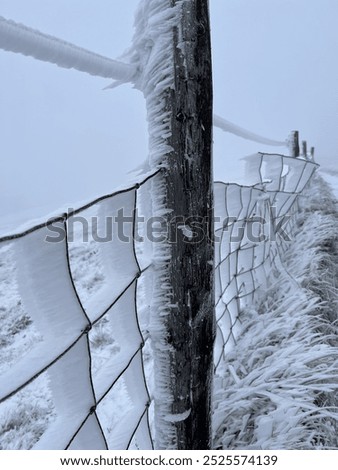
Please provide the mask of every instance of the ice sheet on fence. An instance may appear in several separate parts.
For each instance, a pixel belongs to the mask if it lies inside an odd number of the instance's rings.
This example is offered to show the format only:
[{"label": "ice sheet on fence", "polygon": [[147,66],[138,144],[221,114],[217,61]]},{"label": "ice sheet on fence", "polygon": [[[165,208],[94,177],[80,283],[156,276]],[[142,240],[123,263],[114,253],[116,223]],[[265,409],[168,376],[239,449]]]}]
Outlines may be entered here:
[{"label": "ice sheet on fence", "polygon": [[104,437],[96,416],[96,414],[91,414],[81,428],[68,448],[68,450],[105,450],[107,449]]},{"label": "ice sheet on fence", "polygon": [[124,374],[124,379],[126,386],[128,394],[136,410],[142,414],[148,410],[150,399],[147,387],[144,373],[143,362],[143,355],[141,349],[133,360],[129,367]]},{"label": "ice sheet on fence", "polygon": [[141,277],[138,279],[137,294],[137,309],[139,322],[142,333],[148,334],[150,327],[150,299],[152,299],[154,294],[153,289],[153,282],[154,270],[152,265],[147,270],[143,272]]},{"label": "ice sheet on fence", "polygon": [[221,355],[226,359],[226,354],[231,351],[235,344],[235,338],[233,334],[233,324],[230,316],[227,311],[222,318],[218,323],[217,334],[218,339],[217,340],[219,346],[218,355],[215,354],[215,365],[219,362]]},{"label": "ice sheet on fence", "polygon": [[262,181],[268,181],[266,184],[266,189],[270,191],[279,191],[281,184],[281,178],[283,170],[283,155],[264,155],[263,163],[261,173]]},{"label": "ice sheet on fence", "polygon": [[[44,227],[16,240],[14,252],[19,293],[26,311],[43,338],[23,359],[15,364],[3,377],[0,387],[0,397],[2,398],[24,384],[45,368],[76,341],[88,324],[86,317],[78,300],[69,271],[66,241],[58,242],[47,242],[46,237],[51,234],[49,227]],[[65,227],[63,222],[54,222],[53,227],[65,236]]]},{"label": "ice sheet on fence", "polygon": [[252,269],[252,268],[254,264],[254,245],[250,246],[244,247],[238,252],[237,267],[238,265],[238,273]]},{"label": "ice sheet on fence", "polygon": [[227,216],[226,195],[225,197],[226,190],[226,186],[224,183],[216,182],[214,185],[214,209],[215,223],[214,228],[215,232],[223,227],[223,221]]},{"label": "ice sheet on fence", "polygon": [[219,267],[215,269],[215,299],[216,303],[221,297],[222,289],[222,285],[220,269]]},{"label": "ice sheet on fence", "polygon": [[227,343],[232,334],[232,328],[234,323],[228,310],[226,309],[222,316],[220,318],[217,323],[222,333],[221,337],[222,349],[222,351],[224,347]]},{"label": "ice sheet on fence", "polygon": [[222,297],[224,292],[230,284],[230,268],[229,259],[227,258],[221,263],[217,269],[217,270],[219,274],[219,281],[220,279],[219,286],[219,294],[216,298],[216,302],[218,302]]},{"label": "ice sheet on fence", "polygon": [[136,239],[136,244],[137,256],[142,270],[148,266],[151,263],[153,254],[151,238],[148,233],[149,227],[149,223],[152,217],[152,186],[157,183],[150,179],[137,190],[137,210],[138,222],[136,228],[136,232],[139,238]]},{"label": "ice sheet on fence", "polygon": [[[46,241],[51,233],[49,227],[44,227],[28,235],[19,239],[15,243],[15,253],[16,273],[19,291],[26,310],[47,342],[56,338],[63,342],[66,338],[76,338],[88,323],[76,293],[69,270],[67,247],[65,239],[61,242]],[[54,222],[52,227],[65,237],[65,226],[63,222]]]},{"label": "ice sheet on fence", "polygon": [[135,255],[133,238],[134,236],[134,213],[136,198],[136,189],[130,189],[132,190],[117,194],[97,203],[97,210],[98,218],[97,225],[98,247],[105,280],[104,286],[91,296],[84,304],[86,312],[92,322],[98,320],[102,314],[108,310],[113,303],[126,288],[132,283],[139,271],[139,267]]},{"label": "ice sheet on fence", "polygon": [[298,192],[302,192],[307,184],[310,180],[314,172],[315,172],[318,167],[315,163],[307,161],[307,163],[301,176],[301,178],[299,182],[297,190]]},{"label": "ice sheet on fence", "polygon": [[[217,230],[223,226],[223,221],[231,217],[238,219],[244,218],[251,213],[255,204],[260,191],[251,187],[243,187],[236,184],[229,184],[218,182],[216,182],[214,186],[215,202],[215,218],[216,216],[215,230]],[[232,196],[236,196],[236,201],[231,202]]]},{"label": "ice sheet on fence", "polygon": [[[242,219],[232,223],[231,224],[227,229],[229,232],[230,239],[229,248],[230,252],[232,253],[236,252],[240,248],[243,243],[244,235],[247,228],[247,221],[246,219]],[[224,254],[226,251],[224,243],[226,239],[224,237],[222,243],[223,250]]]},{"label": "ice sheet on fence", "polygon": [[130,450],[140,450],[138,449],[147,450],[152,450],[153,446],[151,438],[149,432],[148,418],[146,414],[145,413],[137,430],[133,439],[129,447]]},{"label": "ice sheet on fence", "polygon": [[271,266],[269,262],[268,261],[263,264],[259,266],[254,268],[253,274],[255,281],[255,287],[256,289],[260,288],[264,288],[267,284],[267,280],[270,272],[271,270]]},{"label": "ice sheet on fence", "polygon": [[222,231],[218,231],[217,234],[217,242],[220,241],[217,244],[219,260],[219,262],[221,262],[227,258],[231,252],[231,247],[230,245],[232,230],[231,226],[226,226]]},{"label": "ice sheet on fence", "polygon": [[139,329],[136,310],[135,297],[136,281],[127,289],[127,290],[115,305],[107,312],[106,317],[114,328],[114,337],[120,345],[120,351],[103,365],[105,366],[93,376],[94,388],[98,402],[108,392],[113,384],[127,367],[131,360],[140,349],[143,343],[143,339]]},{"label": "ice sheet on fence", "polygon": [[243,206],[242,195],[242,191],[240,186],[233,184],[226,186],[226,193],[225,193],[227,213],[226,216],[230,217],[234,217],[237,219],[241,218],[244,207]]},{"label": "ice sheet on fence", "polygon": [[261,183],[261,176],[262,156],[259,152],[254,154],[250,155],[243,158],[245,162],[245,173],[246,185],[251,186],[257,185],[257,184]]},{"label": "ice sheet on fence", "polygon": [[247,207],[246,213],[246,217],[250,218],[251,217],[255,214],[257,210],[257,206],[259,205],[261,200],[264,196],[264,192],[263,191],[256,188],[249,188],[244,187],[242,190],[243,195],[242,197],[245,202],[245,206]]},{"label": "ice sheet on fence", "polygon": [[275,209],[275,215],[278,217],[284,217],[289,211],[298,196],[297,194],[292,194],[284,192],[278,192],[274,194],[274,200],[273,204]]},{"label": "ice sheet on fence", "polygon": [[[126,386],[127,392],[131,399],[133,406],[127,408],[112,431],[109,437],[109,449],[120,450],[127,449],[143,417],[147,412],[149,398],[144,383],[141,351],[135,355],[128,368],[123,375]],[[99,405],[99,407],[104,403],[107,395]]]},{"label": "ice sheet on fence", "polygon": [[216,337],[214,349],[214,365],[216,366],[220,363],[221,359],[224,354],[223,348],[225,343],[225,341],[223,337],[223,332],[221,326],[217,324],[216,333]]},{"label": "ice sheet on fence", "polygon": [[91,409],[95,404],[95,399],[91,383],[90,370],[90,359],[87,338],[85,334],[75,345],[48,370],[49,379],[57,416],[56,420],[46,431],[34,447],[34,449],[46,449],[48,450],[65,449],[72,438],[77,432],[89,414]]},{"label": "ice sheet on fence", "polygon": [[238,295],[241,301],[241,306],[247,304],[252,300],[252,296],[250,296],[254,291],[256,287],[255,288],[255,284],[252,272],[251,270],[244,273],[240,273],[237,275]]},{"label": "ice sheet on fence", "polygon": [[313,165],[305,160],[294,158],[288,158],[289,171],[285,178],[285,182],[284,191],[287,192],[299,192],[303,189],[300,184],[301,182],[304,183],[302,176],[305,169],[307,165]]},{"label": "ice sheet on fence", "polygon": [[237,297],[238,293],[236,278],[232,277],[227,283],[225,279],[222,283],[222,286],[223,290],[221,299],[223,304],[227,305],[231,300]]}]

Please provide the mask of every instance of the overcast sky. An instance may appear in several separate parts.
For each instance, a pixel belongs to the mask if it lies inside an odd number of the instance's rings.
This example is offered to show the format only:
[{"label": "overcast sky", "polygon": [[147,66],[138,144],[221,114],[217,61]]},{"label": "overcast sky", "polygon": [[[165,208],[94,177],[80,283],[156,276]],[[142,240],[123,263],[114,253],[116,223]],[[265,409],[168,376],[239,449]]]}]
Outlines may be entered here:
[{"label": "overcast sky", "polygon": [[[128,173],[147,157],[147,135],[144,100],[141,94],[128,85],[112,90],[102,91],[109,81],[71,70],[66,70],[19,55],[0,50],[0,133],[1,176],[0,199],[0,215],[2,228],[46,214],[60,207],[112,191],[115,187],[128,181]],[[338,0],[210,0],[212,29],[214,78],[214,105],[216,113],[251,131],[273,139],[284,140],[292,129],[300,129],[301,137],[316,147],[316,159],[322,165],[337,169],[338,131],[338,27]],[[138,0],[0,0],[0,15],[64,39],[111,58],[116,58],[130,45],[134,13]],[[274,150],[215,130],[215,178],[231,181],[237,177],[240,157],[258,151]]]}]

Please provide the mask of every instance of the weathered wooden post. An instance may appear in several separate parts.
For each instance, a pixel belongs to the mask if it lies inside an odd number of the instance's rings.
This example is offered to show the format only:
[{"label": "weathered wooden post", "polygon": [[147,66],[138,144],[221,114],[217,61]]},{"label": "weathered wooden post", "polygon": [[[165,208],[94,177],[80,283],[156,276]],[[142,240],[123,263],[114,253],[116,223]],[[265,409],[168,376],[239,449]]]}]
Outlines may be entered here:
[{"label": "weathered wooden post", "polygon": [[308,159],[307,152],[307,141],[302,141],[302,156],[306,159]]},{"label": "weathered wooden post", "polygon": [[311,160],[314,161],[315,148],[312,146],[310,150]]},{"label": "weathered wooden post", "polygon": [[208,0],[144,0],[142,13],[150,12],[144,28],[152,28],[140,44],[148,46],[149,61],[145,66],[141,85],[146,98],[148,115],[150,148],[149,162],[152,167],[162,167],[152,191],[153,213],[165,222],[162,226],[162,241],[168,231],[168,242],[154,243],[154,293],[151,306],[151,334],[155,365],[155,409],[156,447],[160,449],[211,449],[211,401],[213,370],[213,346],[215,334],[213,222],[212,133],[212,78],[210,32]]},{"label": "weathered wooden post", "polygon": [[210,34],[208,0],[191,0],[183,3],[182,12],[181,31],[174,31],[175,91],[171,94],[170,103],[172,110],[172,135],[173,159],[166,176],[167,182],[167,204],[173,213],[183,217],[187,225],[196,230],[196,224],[200,224],[202,237],[195,243],[187,238],[183,232],[172,225],[170,238],[177,239],[172,245],[172,259],[169,268],[173,293],[172,300],[175,305],[168,320],[168,329],[170,333],[170,342],[173,348],[172,361],[173,386],[175,393],[174,413],[191,410],[188,418],[177,424],[178,449],[208,449],[211,445],[211,392],[213,369],[214,314],[213,247],[213,188],[212,165],[212,79]]},{"label": "weathered wooden post", "polygon": [[296,130],[291,132],[290,141],[290,148],[291,156],[295,157],[299,157],[300,153],[299,142],[299,131]]}]

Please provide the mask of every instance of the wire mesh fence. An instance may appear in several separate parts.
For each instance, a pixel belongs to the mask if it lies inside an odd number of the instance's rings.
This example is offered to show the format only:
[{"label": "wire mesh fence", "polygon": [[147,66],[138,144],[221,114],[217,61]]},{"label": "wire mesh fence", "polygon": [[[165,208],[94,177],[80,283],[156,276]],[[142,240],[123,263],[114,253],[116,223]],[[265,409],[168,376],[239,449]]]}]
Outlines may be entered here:
[{"label": "wire mesh fence", "polygon": [[317,166],[313,161],[281,155],[259,153],[248,158],[247,163],[247,173],[253,181],[260,182],[252,186],[243,186],[236,184],[215,182],[215,242],[216,312],[217,330],[215,352],[215,372],[221,376],[226,364],[226,354],[235,344],[241,332],[241,317],[248,307],[259,300],[259,293],[283,268],[281,256],[288,246],[293,237],[299,207],[298,200],[304,189],[309,182]]},{"label": "wire mesh fence", "polygon": [[[136,448],[151,449],[153,445],[149,424],[149,409],[151,401],[144,371],[143,350],[148,339],[141,330],[138,309],[138,285],[142,276],[151,269],[151,262],[143,268],[136,253],[135,220],[138,194],[147,182],[158,173],[153,173],[137,184],[124,190],[100,198],[78,209],[21,232],[0,239],[0,248],[12,251],[15,265],[15,279],[20,299],[38,334],[36,341],[2,373],[0,388],[0,404],[6,402],[45,374],[52,396],[54,415],[52,422],[42,434],[35,445],[34,449],[121,449]],[[85,300],[81,299],[75,284],[74,268],[71,264],[70,247],[74,235],[75,217],[86,222],[89,217],[78,218],[94,209],[96,213],[96,235],[105,232],[105,242],[96,244],[106,282]],[[110,414],[114,414],[114,401],[105,404],[112,390],[122,377],[129,402],[118,422],[107,438],[99,417],[101,408],[111,406]],[[113,332],[109,343],[115,342],[114,353],[108,348],[106,361],[98,367],[93,367],[92,331],[103,322],[105,328]],[[117,236],[117,214],[121,207],[129,223],[124,226],[123,239]],[[111,222],[111,237],[107,236],[107,219]]]},{"label": "wire mesh fence", "polygon": [[[149,217],[150,184],[160,171],[148,175],[139,183],[91,202],[81,207],[22,232],[0,238],[0,250],[12,252],[14,280],[20,300],[37,333],[20,355],[9,362],[7,369],[3,370],[0,388],[0,407],[44,377],[44,394],[51,394],[47,401],[53,410],[46,426],[40,430],[33,449],[153,449],[155,444],[150,419],[152,374],[156,373],[152,363],[147,308],[151,294],[151,248],[145,226],[139,227],[139,214]],[[259,299],[259,293],[282,268],[281,256],[293,237],[298,208],[298,199],[317,167],[315,162],[281,155],[257,154],[248,160],[248,171],[255,184],[248,186],[219,182],[215,182],[215,297],[217,329],[214,359],[216,376],[221,376],[226,366],[226,356],[241,333],[241,318],[247,308]],[[84,272],[97,269],[99,263],[100,270],[86,295],[82,293],[76,270]],[[82,267],[77,266],[75,249],[77,237],[88,244]],[[123,216],[123,232],[119,222]]]}]

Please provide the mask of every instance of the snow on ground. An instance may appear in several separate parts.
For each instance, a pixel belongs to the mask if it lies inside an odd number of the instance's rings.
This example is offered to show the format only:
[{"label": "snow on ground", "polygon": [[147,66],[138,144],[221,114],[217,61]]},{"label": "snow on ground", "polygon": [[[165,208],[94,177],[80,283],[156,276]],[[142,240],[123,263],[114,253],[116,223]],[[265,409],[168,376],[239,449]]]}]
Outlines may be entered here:
[{"label": "snow on ground", "polygon": [[338,198],[338,171],[336,171],[328,169],[320,169],[320,173],[323,178],[329,185],[335,197]]}]

